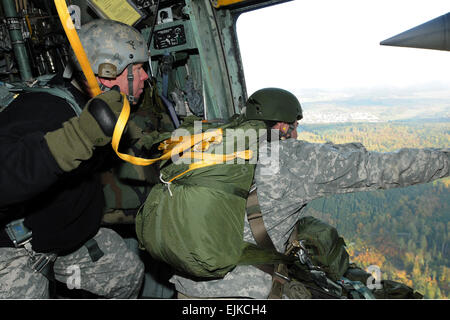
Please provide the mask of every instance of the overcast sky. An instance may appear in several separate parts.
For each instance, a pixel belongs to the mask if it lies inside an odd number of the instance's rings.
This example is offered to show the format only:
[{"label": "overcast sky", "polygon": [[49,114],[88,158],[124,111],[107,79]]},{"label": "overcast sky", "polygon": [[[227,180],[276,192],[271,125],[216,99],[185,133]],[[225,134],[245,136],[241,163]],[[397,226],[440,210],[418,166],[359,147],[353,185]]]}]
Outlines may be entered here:
[{"label": "overcast sky", "polygon": [[272,86],[281,87],[300,94],[309,92],[314,89],[337,91],[362,90],[381,88],[431,88],[435,85],[440,88],[440,95],[446,95],[450,100],[450,52],[431,50],[391,47],[378,45],[381,41],[442,15],[450,11],[450,0],[295,0],[290,2],[244,14],[237,20],[237,29],[249,95],[260,88]]}]

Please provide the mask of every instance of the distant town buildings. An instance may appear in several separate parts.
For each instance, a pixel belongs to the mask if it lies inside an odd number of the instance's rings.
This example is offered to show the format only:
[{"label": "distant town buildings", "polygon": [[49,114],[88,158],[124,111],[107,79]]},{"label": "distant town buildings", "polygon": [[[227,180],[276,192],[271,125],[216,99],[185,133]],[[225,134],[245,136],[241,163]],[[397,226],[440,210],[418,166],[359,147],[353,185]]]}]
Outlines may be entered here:
[{"label": "distant town buildings", "polygon": [[355,112],[351,113],[333,112],[311,112],[305,111],[304,116],[301,123],[334,123],[357,122],[383,122],[378,117],[370,113],[366,112]]}]

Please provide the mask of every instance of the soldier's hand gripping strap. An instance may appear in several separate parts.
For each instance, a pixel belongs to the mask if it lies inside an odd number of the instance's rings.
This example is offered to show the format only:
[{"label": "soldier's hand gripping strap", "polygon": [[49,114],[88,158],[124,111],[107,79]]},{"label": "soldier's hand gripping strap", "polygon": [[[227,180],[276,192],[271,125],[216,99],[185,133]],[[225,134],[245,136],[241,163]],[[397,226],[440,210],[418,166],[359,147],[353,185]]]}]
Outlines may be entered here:
[{"label": "soldier's hand gripping strap", "polygon": [[123,105],[124,96],[115,90],[111,90],[95,97],[89,101],[83,110],[79,118],[75,117],[63,123],[62,128],[46,133],[45,138],[48,146],[52,154],[59,166],[63,171],[70,171],[78,167],[82,161],[89,159],[92,155],[94,147],[99,146],[103,146],[109,143],[113,134],[114,128]]}]

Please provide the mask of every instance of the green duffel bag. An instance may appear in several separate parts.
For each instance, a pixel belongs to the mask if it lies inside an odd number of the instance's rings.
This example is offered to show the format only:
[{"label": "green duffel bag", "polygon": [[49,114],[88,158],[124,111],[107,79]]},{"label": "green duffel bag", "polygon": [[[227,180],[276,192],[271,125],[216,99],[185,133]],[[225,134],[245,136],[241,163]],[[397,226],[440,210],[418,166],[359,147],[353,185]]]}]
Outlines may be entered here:
[{"label": "green duffel bag", "polygon": [[297,234],[296,238],[303,242],[308,252],[307,253],[314,265],[320,267],[327,275],[331,279],[335,281],[339,280],[347,270],[349,266],[349,256],[346,250],[344,239],[338,235],[337,229],[322,221],[310,216],[299,219],[296,229]]},{"label": "green duffel bag", "polygon": [[[161,184],[154,186],[136,218],[136,231],[141,247],[146,249],[154,258],[164,261],[179,271],[195,277],[210,278],[222,277],[238,263],[245,247],[243,235],[246,200],[253,178],[256,162],[236,161],[235,160],[190,170],[190,166],[178,161],[172,162],[168,161],[161,164]],[[212,144],[204,153],[222,155],[224,150],[236,150],[236,147],[243,146],[257,152],[257,135],[253,135],[254,139],[247,139],[245,134],[232,132],[226,129],[256,130],[264,128],[264,123],[260,121],[247,121],[241,116],[233,121],[223,126],[223,141],[219,144]]]}]

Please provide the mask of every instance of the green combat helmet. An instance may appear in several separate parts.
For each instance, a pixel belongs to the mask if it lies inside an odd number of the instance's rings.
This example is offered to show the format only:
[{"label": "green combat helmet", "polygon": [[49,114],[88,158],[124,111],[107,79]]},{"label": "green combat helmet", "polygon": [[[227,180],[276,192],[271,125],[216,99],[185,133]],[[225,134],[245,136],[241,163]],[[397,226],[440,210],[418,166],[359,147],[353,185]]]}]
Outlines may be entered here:
[{"label": "green combat helmet", "polygon": [[296,97],[291,93],[285,90],[277,88],[265,88],[257,91],[250,96],[246,103],[246,109],[245,114],[248,120],[258,120],[273,121],[291,123],[302,118],[302,111],[300,103]]}]

